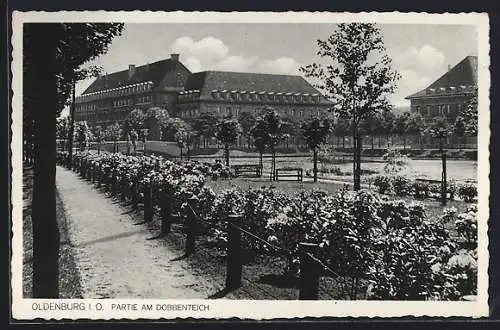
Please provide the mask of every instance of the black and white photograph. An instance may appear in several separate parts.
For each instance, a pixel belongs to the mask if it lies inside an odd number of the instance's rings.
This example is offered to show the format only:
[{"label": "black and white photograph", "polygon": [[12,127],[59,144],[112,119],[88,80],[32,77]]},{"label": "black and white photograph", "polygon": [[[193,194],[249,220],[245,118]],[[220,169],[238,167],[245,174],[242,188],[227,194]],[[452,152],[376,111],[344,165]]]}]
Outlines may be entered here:
[{"label": "black and white photograph", "polygon": [[486,316],[488,312],[489,116],[489,47],[487,14],[309,13],[70,12],[15,12],[13,19],[13,173],[12,308],[14,318],[192,318],[346,316]]}]

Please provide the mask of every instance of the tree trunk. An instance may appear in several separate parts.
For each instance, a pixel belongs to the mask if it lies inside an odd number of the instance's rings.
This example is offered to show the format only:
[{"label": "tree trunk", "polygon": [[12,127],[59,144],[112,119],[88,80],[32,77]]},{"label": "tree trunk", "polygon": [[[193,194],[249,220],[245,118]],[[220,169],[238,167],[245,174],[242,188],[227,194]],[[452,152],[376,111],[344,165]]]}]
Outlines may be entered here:
[{"label": "tree trunk", "polygon": [[313,168],[314,182],[317,182],[317,174],[318,170],[317,163],[317,148],[314,148],[313,151]]},{"label": "tree trunk", "polygon": [[379,134],[378,139],[378,148],[382,147],[381,146],[381,137]]},{"label": "tree trunk", "polygon": [[225,148],[225,162],[227,167],[229,167],[229,145],[226,145]]},{"label": "tree trunk", "polygon": [[342,136],[342,147],[345,151],[345,136]]},{"label": "tree trunk", "polygon": [[406,150],[406,136],[404,133],[402,137],[403,139],[403,146],[404,146],[403,150]]},{"label": "tree trunk", "polygon": [[260,174],[260,177],[262,177],[263,167],[263,152],[259,152],[260,156],[259,154],[260,157],[259,158]]},{"label": "tree trunk", "polygon": [[371,145],[372,155],[373,157],[374,145],[374,136],[372,133],[371,138]]},{"label": "tree trunk", "polygon": [[353,190],[356,191],[360,190],[361,165],[361,139],[362,139],[361,135],[357,134],[356,130],[354,130],[353,139],[354,146],[353,149]]},{"label": "tree trunk", "polygon": [[72,167],[72,159],[73,147],[74,131],[75,111],[75,82],[73,79],[72,94],[72,100],[70,118],[70,130],[68,136],[69,140],[68,161],[67,159],[68,164],[68,168],[71,169]]},{"label": "tree trunk", "polygon": [[189,162],[190,158],[190,149],[188,145],[187,147],[187,159]]},{"label": "tree trunk", "polygon": [[60,236],[56,216],[56,197],[55,186],[56,164],[56,111],[58,107],[55,64],[57,37],[60,28],[60,24],[36,24],[36,32],[31,37],[38,36],[37,40],[29,40],[35,44],[36,55],[33,59],[33,69],[36,73],[35,78],[38,82],[35,95],[30,95],[37,100],[33,103],[38,107],[38,111],[34,111],[35,119],[34,133],[35,139],[33,194],[32,207],[33,242],[33,298],[58,298],[59,267],[58,263]]},{"label": "tree trunk", "polygon": [[180,160],[184,159],[183,158],[183,148],[180,148]]}]

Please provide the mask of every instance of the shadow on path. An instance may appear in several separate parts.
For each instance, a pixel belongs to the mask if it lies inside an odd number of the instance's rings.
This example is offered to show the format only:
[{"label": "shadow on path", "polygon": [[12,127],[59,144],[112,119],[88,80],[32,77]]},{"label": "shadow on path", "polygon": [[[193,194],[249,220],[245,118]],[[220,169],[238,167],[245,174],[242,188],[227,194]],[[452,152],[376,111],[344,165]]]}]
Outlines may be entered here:
[{"label": "shadow on path", "polygon": [[86,247],[95,244],[107,242],[122,238],[129,237],[137,234],[142,232],[142,230],[136,230],[138,231],[126,232],[119,234],[109,236],[100,238],[95,240],[84,242],[77,245],[74,247]]}]

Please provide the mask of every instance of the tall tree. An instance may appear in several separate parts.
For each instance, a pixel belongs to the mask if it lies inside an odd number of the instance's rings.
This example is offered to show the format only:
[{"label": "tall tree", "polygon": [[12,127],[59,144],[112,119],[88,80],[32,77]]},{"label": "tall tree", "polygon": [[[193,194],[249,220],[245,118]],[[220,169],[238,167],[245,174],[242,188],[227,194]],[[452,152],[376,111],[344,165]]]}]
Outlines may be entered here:
[{"label": "tall tree", "polygon": [[[345,137],[352,131],[350,128],[350,124],[348,120],[344,118],[340,118],[336,121],[335,126],[334,133],[337,138],[341,138],[342,140],[342,148],[345,149]],[[338,146],[338,142],[337,140],[337,144]]]},{"label": "tall tree", "polygon": [[240,125],[242,130],[242,134],[245,138],[247,143],[248,148],[250,148],[251,142],[251,129],[255,123],[255,117],[252,113],[247,111],[244,111],[239,113],[238,117],[238,121]]},{"label": "tall tree", "polygon": [[216,127],[218,122],[218,118],[213,114],[209,112],[205,112],[200,114],[197,118],[193,120],[192,125],[193,128],[199,135],[203,140],[203,147],[205,148],[207,147],[207,143],[209,139],[215,137]]},{"label": "tall tree", "polygon": [[284,131],[283,123],[279,114],[273,109],[269,107],[265,107],[263,115],[263,120],[266,126],[266,144],[269,148],[271,152],[272,159],[271,168],[271,180],[275,180],[276,160],[276,149],[281,142],[285,139],[287,135]]},{"label": "tall tree", "polygon": [[27,115],[26,121],[33,124],[34,163],[33,197],[32,206],[33,240],[33,297],[38,298],[58,298],[58,279],[59,232],[56,217],[55,180],[56,156],[56,119],[68,99],[75,77],[75,73],[81,65],[106,52],[113,38],[121,33],[124,24],[107,24],[89,23],[73,24],[51,23],[26,23],[23,28],[23,110]]},{"label": "tall tree", "polygon": [[412,135],[413,136],[418,136],[418,141],[421,146],[421,137],[422,133],[424,130],[424,124],[422,116],[418,113],[412,113],[410,116],[408,126],[408,134]]},{"label": "tall tree", "polygon": [[241,134],[241,127],[237,120],[233,118],[229,117],[228,118],[224,118],[220,120],[216,127],[216,131],[215,135],[218,140],[224,145],[225,159],[226,166],[229,166],[229,154],[231,145],[234,145],[237,141],[238,136]]},{"label": "tall tree", "polygon": [[135,109],[128,113],[128,114],[125,119],[124,124],[124,128],[127,132],[136,131],[140,131],[143,127],[144,129],[144,123],[146,118],[146,114],[144,113],[142,109]]},{"label": "tall tree", "polygon": [[447,144],[447,139],[453,132],[453,126],[449,124],[446,117],[442,116],[439,116],[432,119],[432,124],[426,129],[426,133],[435,138],[438,139],[442,158],[442,168],[441,191],[441,200],[443,207],[447,202],[446,194],[447,188],[447,180],[446,151],[445,147]]},{"label": "tall tree", "polygon": [[91,130],[92,132],[93,140],[97,145],[97,149],[99,155],[100,153],[101,145],[103,141],[104,137],[104,132],[102,126],[98,125],[96,125]]},{"label": "tall tree", "polygon": [[257,117],[254,125],[251,129],[250,134],[251,134],[253,143],[259,153],[259,161],[260,173],[262,176],[263,166],[263,154],[265,151],[267,143],[267,127],[266,123],[263,118],[264,117]]},{"label": "tall tree", "polygon": [[318,169],[317,165],[318,157],[318,151],[321,146],[327,143],[327,139],[332,130],[332,127],[329,120],[327,119],[320,120],[319,118],[313,117],[302,125],[302,132],[308,146],[313,152],[313,168],[314,182],[317,182],[317,173]]},{"label": "tall tree", "polygon": [[380,30],[373,24],[367,23],[351,23],[347,24],[339,24],[337,30],[326,40],[318,40],[318,55],[330,62],[326,67],[316,63],[300,68],[307,76],[320,81],[316,86],[335,102],[334,111],[342,118],[347,118],[351,121],[354,146],[353,161],[354,190],[360,190],[362,138],[358,131],[360,121],[370,116],[375,112],[391,108],[387,96],[394,92],[399,75],[392,67],[392,61],[386,53]]},{"label": "tall tree", "polygon": [[75,138],[76,142],[77,141],[80,152],[86,150],[90,141],[92,137],[92,135],[89,127],[86,121],[81,121],[76,123],[75,134],[74,132]]},{"label": "tall tree", "polygon": [[144,133],[148,134],[147,138],[151,140],[152,139],[157,139],[161,140],[162,129],[166,126],[171,117],[167,109],[160,107],[150,107],[146,112],[144,120],[144,126],[148,131],[140,131],[144,142],[146,137]]},{"label": "tall tree", "polygon": [[119,124],[115,123],[110,125],[106,128],[105,135],[106,136],[108,140],[113,142],[113,152],[118,152],[118,148],[117,143],[121,136],[121,128]]},{"label": "tall tree", "polygon": [[408,112],[404,112],[404,113],[398,116],[396,116],[394,123],[394,127],[393,132],[400,137],[403,141],[404,151],[406,148],[406,139],[409,129],[410,113]]}]

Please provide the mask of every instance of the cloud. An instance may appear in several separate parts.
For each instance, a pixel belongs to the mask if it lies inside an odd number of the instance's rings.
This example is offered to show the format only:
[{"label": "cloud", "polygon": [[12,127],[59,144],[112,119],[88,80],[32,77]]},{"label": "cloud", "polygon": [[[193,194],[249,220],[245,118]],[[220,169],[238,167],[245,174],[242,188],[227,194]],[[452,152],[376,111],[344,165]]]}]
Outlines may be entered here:
[{"label": "cloud", "polygon": [[212,66],[211,65],[211,69],[217,70],[232,71],[246,71],[253,65],[257,58],[253,57],[233,56],[229,56],[224,59],[218,63]]},{"label": "cloud", "polygon": [[423,69],[433,69],[441,67],[446,60],[446,56],[440,51],[432,46],[427,44],[419,48],[411,48],[402,54],[402,61],[404,66],[409,68],[412,67],[420,67]]},{"label": "cloud", "polygon": [[197,72],[202,71],[202,67],[203,69],[201,62],[196,58],[192,56],[191,56],[183,60],[181,58],[182,63],[192,72]]},{"label": "cloud", "polygon": [[409,101],[404,99],[404,98],[421,90],[425,88],[436,79],[431,76],[423,75],[419,75],[415,70],[407,69],[403,70],[399,70],[400,75],[401,73],[401,78],[398,82],[398,87],[395,94],[390,97],[392,103],[398,106],[403,105],[409,105]]},{"label": "cloud", "polygon": [[289,57],[283,57],[272,60],[262,60],[258,65],[258,70],[264,73],[287,74],[297,75],[299,73],[298,69],[302,65],[294,59]]},{"label": "cloud", "polygon": [[191,37],[184,36],[175,40],[169,48],[171,53],[179,53],[183,56],[196,58],[202,65],[213,65],[227,58],[229,51],[228,47],[224,43],[223,41],[213,37],[206,37],[198,41],[194,41]]}]

